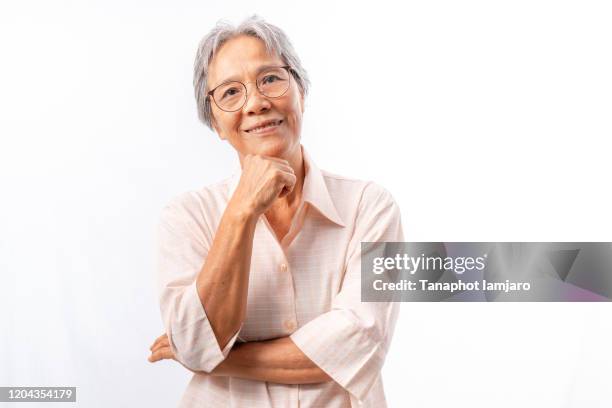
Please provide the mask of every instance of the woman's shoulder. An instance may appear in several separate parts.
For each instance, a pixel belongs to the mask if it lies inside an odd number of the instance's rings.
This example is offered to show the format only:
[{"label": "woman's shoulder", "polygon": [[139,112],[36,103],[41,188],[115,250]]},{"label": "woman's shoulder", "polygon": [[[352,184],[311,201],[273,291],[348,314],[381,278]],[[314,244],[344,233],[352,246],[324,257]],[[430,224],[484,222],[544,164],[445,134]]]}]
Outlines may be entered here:
[{"label": "woman's shoulder", "polygon": [[197,189],[188,190],[175,195],[166,204],[163,208],[162,214],[178,214],[192,218],[199,218],[205,216],[213,216],[217,213],[222,213],[224,208],[227,203],[230,188],[235,176],[231,176],[222,180]]},{"label": "woman's shoulder", "polygon": [[394,199],[390,192],[381,184],[374,181],[348,177],[321,170],[324,180],[331,195],[344,198],[354,202],[358,202],[362,205],[366,205],[372,203],[393,203]]}]

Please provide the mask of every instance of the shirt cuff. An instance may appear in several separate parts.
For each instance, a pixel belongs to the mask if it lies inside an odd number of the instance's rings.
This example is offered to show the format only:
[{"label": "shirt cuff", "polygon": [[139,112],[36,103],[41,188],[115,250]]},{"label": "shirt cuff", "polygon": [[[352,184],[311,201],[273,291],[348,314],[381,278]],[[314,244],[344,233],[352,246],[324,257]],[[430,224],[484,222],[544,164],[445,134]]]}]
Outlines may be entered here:
[{"label": "shirt cuff", "polygon": [[353,313],[348,310],[334,310],[314,319],[292,334],[290,338],[302,352],[337,383],[359,400],[364,400],[380,373],[386,353],[384,342],[374,340],[365,329],[361,327],[347,315]]},{"label": "shirt cuff", "polygon": [[174,312],[175,318],[170,320],[167,329],[170,347],[178,361],[192,371],[203,371],[209,373],[220,363],[225,359],[231,350],[238,336],[239,329],[223,349],[221,349],[198,294],[195,282],[186,288],[182,295],[177,298]]}]

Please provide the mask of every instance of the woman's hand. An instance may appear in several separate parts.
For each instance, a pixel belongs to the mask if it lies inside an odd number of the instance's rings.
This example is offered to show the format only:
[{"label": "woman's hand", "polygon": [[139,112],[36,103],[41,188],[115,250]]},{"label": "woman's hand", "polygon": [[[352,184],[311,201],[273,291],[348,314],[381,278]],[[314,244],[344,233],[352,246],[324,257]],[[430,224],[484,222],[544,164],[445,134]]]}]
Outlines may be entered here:
[{"label": "woman's hand", "polygon": [[149,362],[156,362],[165,359],[171,359],[176,360],[175,356],[171,349],[169,343],[169,339],[165,333],[158,337],[150,348],[151,354],[148,359]]},{"label": "woman's hand", "polygon": [[246,155],[243,160],[243,166],[241,178],[229,204],[227,207],[238,208],[258,216],[264,213],[272,204],[276,199],[287,195],[291,193],[296,183],[296,177],[293,170],[287,161],[278,158],[255,155]]},{"label": "woman's hand", "polygon": [[[169,340],[166,334],[164,333],[156,339],[150,347],[151,354],[148,358],[148,361],[152,363],[166,359],[178,361],[170,348]],[[217,376],[229,376],[231,372],[231,363],[228,358],[222,362],[209,374]],[[190,371],[195,373],[197,372],[190,369]],[[237,345],[233,348],[238,348],[238,343]],[[198,372],[202,374],[207,374],[203,372]]]}]

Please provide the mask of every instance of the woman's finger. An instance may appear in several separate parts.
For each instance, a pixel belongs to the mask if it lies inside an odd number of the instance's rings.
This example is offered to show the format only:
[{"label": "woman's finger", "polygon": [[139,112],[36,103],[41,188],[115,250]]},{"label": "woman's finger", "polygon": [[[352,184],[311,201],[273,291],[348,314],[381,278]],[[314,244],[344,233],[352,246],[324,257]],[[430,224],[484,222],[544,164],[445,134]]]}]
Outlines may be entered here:
[{"label": "woman's finger", "polygon": [[280,164],[283,164],[287,166],[290,166],[288,161],[287,160],[271,156],[264,156],[266,155],[262,156],[264,159],[276,162]]},{"label": "woman's finger", "polygon": [[163,335],[162,335],[155,339],[153,344],[150,346],[150,350],[152,350],[156,345],[165,335],[164,333]]},{"label": "woman's finger", "polygon": [[151,350],[153,352],[163,347],[169,347],[170,345],[167,336],[166,336],[163,338],[155,344]]},{"label": "woman's finger", "polygon": [[154,362],[159,361],[165,359],[174,359],[174,355],[169,347],[163,347],[151,354],[151,356],[147,359],[151,362]]},{"label": "woman's finger", "polygon": [[164,338],[167,338],[166,334],[164,333],[156,339],[152,345],[150,346],[150,350],[153,350],[156,344]]}]

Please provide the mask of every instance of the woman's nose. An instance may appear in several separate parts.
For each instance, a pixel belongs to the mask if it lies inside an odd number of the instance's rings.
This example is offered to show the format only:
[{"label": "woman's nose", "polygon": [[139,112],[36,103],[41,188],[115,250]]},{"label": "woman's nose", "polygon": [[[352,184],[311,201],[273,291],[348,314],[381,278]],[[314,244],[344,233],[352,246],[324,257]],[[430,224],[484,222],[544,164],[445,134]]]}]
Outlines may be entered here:
[{"label": "woman's nose", "polygon": [[243,112],[247,114],[256,114],[270,110],[271,104],[268,98],[260,93],[255,84],[252,83],[247,86],[247,98],[246,102],[243,107]]}]

